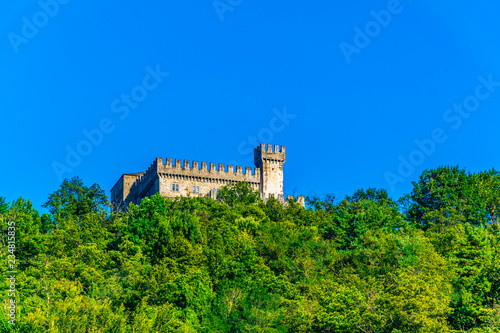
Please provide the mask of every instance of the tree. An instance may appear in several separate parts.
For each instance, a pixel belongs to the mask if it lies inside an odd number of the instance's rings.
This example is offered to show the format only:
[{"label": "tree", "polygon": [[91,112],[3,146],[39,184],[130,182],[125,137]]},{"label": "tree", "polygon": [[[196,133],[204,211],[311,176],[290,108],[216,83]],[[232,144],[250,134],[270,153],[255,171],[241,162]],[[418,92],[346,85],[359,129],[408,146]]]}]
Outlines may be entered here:
[{"label": "tree", "polygon": [[8,210],[9,206],[4,197],[0,197],[0,214],[3,214]]},{"label": "tree", "polygon": [[308,203],[316,212],[316,216],[320,218],[317,225],[325,238],[332,240],[343,250],[355,247],[357,239],[368,231],[381,229],[392,230],[399,229],[405,226],[402,215],[399,211],[398,205],[388,196],[386,190],[370,188],[366,190],[362,189],[358,190],[351,196],[346,196],[344,200],[335,204],[333,195],[329,195],[322,201],[315,197],[308,199]]},{"label": "tree", "polygon": [[370,188],[365,189],[360,189],[355,192],[352,196],[346,196],[345,200],[351,203],[358,202],[364,200],[369,200],[374,201],[378,203],[390,203],[394,205],[396,204],[389,197],[387,191],[384,189]]},{"label": "tree", "polygon": [[477,193],[478,197],[482,200],[485,206],[487,218],[488,222],[495,223],[498,221],[498,217],[500,209],[500,174],[494,169],[492,169],[487,171],[476,174],[473,175],[473,178]]},{"label": "tree", "polygon": [[234,206],[238,203],[245,205],[248,205],[260,202],[261,200],[259,192],[253,189],[249,183],[245,182],[240,182],[221,187],[217,194],[217,200],[230,206]]},{"label": "tree", "polygon": [[321,200],[318,196],[314,195],[310,197],[308,196],[306,199],[307,207],[311,207],[313,210],[318,211],[324,211],[328,213],[332,212],[335,208],[335,200],[336,198],[334,194],[330,193],[325,196],[323,200]]},{"label": "tree", "polygon": [[500,175],[496,170],[490,170],[473,174],[457,167],[441,167],[436,169],[424,171],[419,181],[414,183],[414,189],[406,198],[405,214],[408,220],[416,226],[426,231],[426,235],[438,253],[447,259],[452,277],[452,303],[453,311],[447,318],[453,328],[464,331],[480,327],[485,324],[481,317],[489,307],[495,304],[498,296],[498,263],[496,252],[498,211],[500,207]]},{"label": "tree", "polygon": [[105,193],[97,183],[89,187],[84,185],[82,181],[79,177],[73,177],[71,180],[65,179],[61,186],[61,188],[50,195],[47,201],[41,206],[48,208],[50,213],[55,217],[61,218],[65,218],[71,215],[76,217],[80,217],[89,213],[104,214],[109,206],[109,202]]},{"label": "tree", "polygon": [[454,275],[453,285],[455,290],[453,304],[454,310],[449,320],[455,328],[464,330],[472,328],[481,323],[480,316],[485,312],[486,308],[491,301],[495,301],[496,295],[491,295],[494,277],[490,275],[499,269],[495,267],[495,250],[492,245],[494,241],[492,236],[485,227],[481,226],[475,227],[466,222],[466,224],[457,226],[455,231],[456,235],[448,255]]},{"label": "tree", "polygon": [[473,225],[483,225],[496,221],[497,212],[500,208],[500,194],[498,190],[500,186],[500,175],[494,170],[473,174],[467,172],[455,165],[455,167],[441,167],[423,172],[418,182],[413,183],[414,187],[411,193],[406,196],[406,215],[408,219],[419,227],[425,230],[430,228],[437,231],[447,226],[468,222]]},{"label": "tree", "polygon": [[33,207],[31,201],[20,198],[13,202],[11,206],[0,220],[1,242],[7,249],[7,244],[9,236],[7,232],[10,227],[14,226],[15,250],[17,256],[22,259],[16,261],[23,267],[26,267],[29,263],[38,254],[44,252],[43,233],[43,228],[41,219],[38,213]]},{"label": "tree", "polygon": [[[390,198],[385,190],[369,188],[360,190],[340,201],[330,194],[323,199],[310,198],[308,209],[290,201],[287,205],[272,197],[264,202],[248,183],[240,183],[221,188],[217,201],[207,197],[184,197],[167,199],[158,194],[131,205],[127,214],[105,214],[109,203],[99,185],[85,186],[79,178],[66,180],[44,205],[51,212],[41,216],[26,199],[12,202],[0,218],[0,261],[7,263],[15,255],[17,303],[22,314],[12,331],[27,332],[227,332],[361,332],[369,333],[438,332],[500,333],[500,225],[497,221],[500,204],[500,177],[495,170],[472,174],[456,167],[443,167],[425,172],[401,205]],[[5,299],[10,287],[8,270],[0,270],[0,295]],[[6,307],[0,307],[0,332],[8,331]]]}]

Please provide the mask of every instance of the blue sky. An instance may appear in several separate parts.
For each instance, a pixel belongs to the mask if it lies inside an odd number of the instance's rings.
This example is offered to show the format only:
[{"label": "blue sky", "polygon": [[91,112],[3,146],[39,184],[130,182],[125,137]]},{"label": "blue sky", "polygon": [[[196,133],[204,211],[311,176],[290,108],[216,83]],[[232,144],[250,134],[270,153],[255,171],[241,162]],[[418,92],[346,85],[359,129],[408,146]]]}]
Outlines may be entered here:
[{"label": "blue sky", "polygon": [[285,192],[307,195],[335,194],[340,198],[362,187],[385,187],[395,199],[411,190],[411,185],[425,169],[457,164],[474,172],[500,166],[498,123],[500,119],[499,3],[491,1],[476,3],[415,0],[320,2],[239,0],[118,2],[110,1],[41,0],[6,3],[0,15],[0,99],[1,195],[11,201],[22,196],[38,208],[66,177],[80,176],[87,184],[97,183],[108,192],[122,173],[144,171],[156,156],[249,166],[253,166],[252,155],[248,153],[255,142],[286,145]]}]

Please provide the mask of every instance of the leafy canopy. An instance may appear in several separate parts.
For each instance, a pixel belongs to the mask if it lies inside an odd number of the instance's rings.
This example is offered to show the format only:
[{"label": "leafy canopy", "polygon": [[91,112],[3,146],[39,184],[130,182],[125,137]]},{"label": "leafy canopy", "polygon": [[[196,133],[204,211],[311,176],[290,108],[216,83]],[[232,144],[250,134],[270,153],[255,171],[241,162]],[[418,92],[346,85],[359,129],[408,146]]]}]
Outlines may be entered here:
[{"label": "leafy canopy", "polygon": [[[265,201],[245,182],[221,188],[217,200],[199,197],[163,198],[159,193],[132,206],[126,213],[107,213],[108,200],[98,185],[85,186],[79,178],[64,181],[60,189],[50,195],[46,205],[52,214],[40,216],[28,200],[16,199],[0,216],[0,261],[7,263],[9,253],[16,253],[17,326],[9,326],[6,307],[0,307],[0,332],[118,332],[122,333],[191,332],[286,332],[317,333],[321,332],[386,333],[441,332],[500,333],[500,225],[497,220],[500,197],[499,176],[495,170],[472,174],[457,167],[441,167],[423,172],[410,194],[398,201],[392,200],[383,189],[361,189],[339,201],[332,193],[324,198],[308,198],[309,209],[291,201],[285,204],[273,198]],[[5,301],[10,287],[7,270],[0,270],[0,293]],[[16,225],[16,248],[8,247],[12,222]]]},{"label": "leafy canopy", "polygon": [[0,214],[4,214],[7,210],[9,207],[8,203],[7,203],[5,198],[4,197],[0,197]]},{"label": "leafy canopy", "polygon": [[246,182],[240,182],[232,184],[220,188],[217,194],[217,200],[230,206],[233,206],[237,204],[248,205],[257,203],[261,201],[260,193],[252,188],[250,184]]},{"label": "leafy canopy", "polygon": [[83,181],[78,177],[73,177],[71,180],[65,179],[59,190],[53,192],[42,206],[49,209],[49,212],[54,216],[64,218],[71,216],[81,217],[86,214],[92,213],[101,214],[105,213],[109,205],[108,198],[98,184],[94,184],[89,187],[83,184]]}]

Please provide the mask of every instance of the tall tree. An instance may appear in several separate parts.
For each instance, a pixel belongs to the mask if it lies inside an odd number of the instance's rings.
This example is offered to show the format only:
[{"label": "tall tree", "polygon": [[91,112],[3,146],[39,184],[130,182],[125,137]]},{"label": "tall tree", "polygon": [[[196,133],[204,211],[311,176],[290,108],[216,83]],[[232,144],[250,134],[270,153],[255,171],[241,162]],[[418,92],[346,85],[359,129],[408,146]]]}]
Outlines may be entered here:
[{"label": "tall tree", "polygon": [[364,200],[369,200],[374,201],[378,203],[391,203],[392,205],[396,205],[389,197],[387,191],[384,189],[370,188],[365,189],[360,189],[355,192],[352,196],[346,196],[345,200],[350,203],[357,202]]},{"label": "tall tree", "polygon": [[0,197],[0,214],[3,214],[8,210],[9,206],[4,197]]},{"label": "tall tree", "polygon": [[481,225],[496,221],[499,208],[500,196],[498,190],[500,186],[500,181],[498,172],[494,170],[472,174],[456,166],[454,167],[441,167],[431,170],[425,170],[420,177],[419,181],[414,183],[413,191],[406,198],[406,215],[409,220],[425,230],[430,228],[438,230],[451,225],[468,222],[473,225]]},{"label": "tall tree", "polygon": [[238,203],[246,205],[256,203],[261,201],[260,194],[259,192],[254,190],[249,183],[245,182],[240,182],[228,185],[220,188],[217,194],[217,200],[230,206],[234,206]]},{"label": "tall tree", "polygon": [[42,206],[49,209],[49,211],[54,217],[65,218],[71,215],[77,217],[90,213],[104,214],[109,206],[108,198],[98,184],[94,184],[88,188],[79,177],[73,177],[71,180],[65,179],[59,190],[53,192]]}]

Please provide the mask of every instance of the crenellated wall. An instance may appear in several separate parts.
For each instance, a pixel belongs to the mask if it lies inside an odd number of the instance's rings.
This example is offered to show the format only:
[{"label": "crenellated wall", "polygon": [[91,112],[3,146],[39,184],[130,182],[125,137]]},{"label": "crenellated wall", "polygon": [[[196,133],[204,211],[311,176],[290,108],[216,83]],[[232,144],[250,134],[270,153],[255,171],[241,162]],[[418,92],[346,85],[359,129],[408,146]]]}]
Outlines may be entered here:
[{"label": "crenellated wall", "polygon": [[252,168],[246,167],[243,173],[243,166],[238,166],[219,164],[217,168],[215,163],[201,162],[201,167],[197,160],[191,164],[189,160],[184,160],[181,165],[181,161],[176,159],[174,164],[171,159],[167,158],[164,163],[163,158],[157,158],[150,168],[156,165],[158,173],[176,175],[180,175],[188,177],[209,178],[232,181],[243,181],[259,183],[260,181],[260,169],[256,167],[253,173]]},{"label": "crenellated wall", "polygon": [[[260,171],[257,167],[252,174],[252,168],[246,167],[243,173],[243,167],[230,165],[218,164],[217,168],[215,163],[200,162],[196,161],[191,163],[186,159],[181,165],[181,161],[176,159],[174,164],[171,159],[167,158],[164,163],[162,158],[157,158],[155,162],[158,167],[157,170],[160,180],[160,194],[165,197],[194,196],[204,196],[211,195],[211,192],[221,187],[232,183],[241,182],[247,182],[251,184],[254,189],[258,190],[260,183]],[[172,185],[178,185],[178,190],[172,188]],[[194,185],[195,191],[192,190]]]}]

